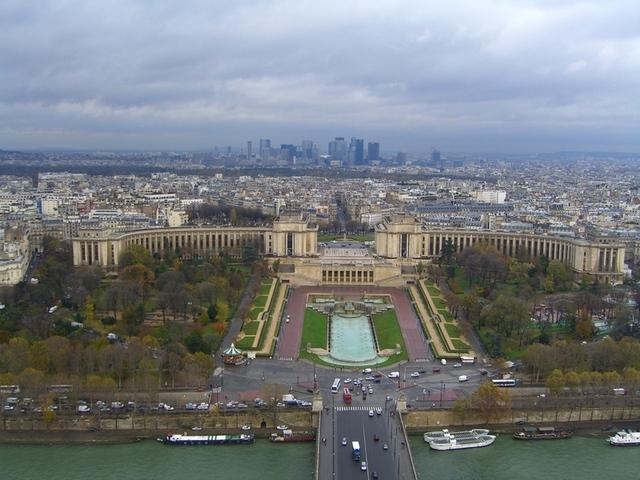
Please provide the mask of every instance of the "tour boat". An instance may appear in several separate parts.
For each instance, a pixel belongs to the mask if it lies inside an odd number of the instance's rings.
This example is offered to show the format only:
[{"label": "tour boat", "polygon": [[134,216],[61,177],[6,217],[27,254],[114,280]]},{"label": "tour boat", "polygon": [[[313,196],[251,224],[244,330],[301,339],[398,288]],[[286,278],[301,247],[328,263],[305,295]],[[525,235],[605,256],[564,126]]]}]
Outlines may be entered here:
[{"label": "tour boat", "polygon": [[447,428],[439,431],[426,432],[423,437],[425,442],[428,443],[433,440],[447,438],[456,438],[475,437],[481,435],[485,435],[489,434],[489,430],[485,429],[476,429],[464,431],[450,432]]},{"label": "tour boat", "polygon": [[166,445],[212,445],[235,444],[251,444],[254,440],[254,434],[216,435],[192,435],[170,434],[162,438],[157,439]]},{"label": "tour boat", "polygon": [[[484,447],[493,444],[496,438],[496,435],[490,435],[486,429],[477,429],[469,431],[449,433],[448,430],[443,430],[442,435],[428,441],[429,445],[431,449],[443,451]],[[424,435],[426,441],[427,434]],[[437,432],[429,432],[432,434]]]},{"label": "tour boat", "polygon": [[613,446],[640,446],[640,432],[630,431],[619,431],[608,439],[609,444]]},{"label": "tour boat", "polygon": [[282,430],[282,435],[275,433],[271,434],[269,440],[272,442],[300,442],[315,441],[315,434],[313,431],[295,432],[295,434],[292,430],[288,429],[283,431]]}]

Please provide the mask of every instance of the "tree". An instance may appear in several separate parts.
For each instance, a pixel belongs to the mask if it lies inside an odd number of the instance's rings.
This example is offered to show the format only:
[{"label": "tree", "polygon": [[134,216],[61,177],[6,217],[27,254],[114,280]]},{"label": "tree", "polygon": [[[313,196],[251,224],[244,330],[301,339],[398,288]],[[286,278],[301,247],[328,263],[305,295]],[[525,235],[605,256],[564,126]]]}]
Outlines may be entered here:
[{"label": "tree", "polygon": [[471,398],[466,396],[457,399],[453,405],[453,410],[454,414],[463,425],[473,406]]},{"label": "tree", "polygon": [[520,299],[502,294],[496,300],[483,309],[481,316],[483,324],[495,329],[499,333],[504,335],[509,338],[517,337],[521,346],[526,332],[530,326],[530,315],[527,303]]},{"label": "tree", "polygon": [[557,396],[561,393],[565,385],[565,379],[564,375],[561,370],[555,368],[547,378],[546,385],[550,393]]},{"label": "tree", "polygon": [[134,286],[135,293],[140,297],[142,302],[144,303],[149,290],[153,285],[155,280],[155,276],[152,270],[143,264],[138,263],[131,265],[124,268],[120,273],[119,278],[124,281],[128,282]]},{"label": "tree", "polygon": [[594,328],[593,323],[591,317],[586,310],[581,310],[579,318],[575,326],[576,336],[580,339],[587,339],[593,336]]},{"label": "tree", "polygon": [[149,251],[140,245],[132,245],[123,251],[118,258],[118,264],[121,268],[125,268],[131,265],[140,264],[150,269],[152,269],[154,265],[154,260]]},{"label": "tree", "polygon": [[439,263],[444,264],[450,264],[452,260],[455,253],[455,247],[451,239],[447,238],[442,245],[439,259]]},{"label": "tree", "polygon": [[553,260],[549,262],[546,270],[547,274],[547,278],[551,278],[551,291],[566,289],[571,281],[572,277],[571,273],[563,263],[557,260]]},{"label": "tree", "polygon": [[487,423],[494,419],[500,418],[504,414],[510,410],[511,406],[510,396],[507,390],[496,387],[493,382],[483,382],[471,396],[471,401],[474,408],[477,409]]},{"label": "tree", "polygon": [[229,312],[229,305],[226,301],[222,300],[218,300],[216,304],[216,308],[217,312],[216,317],[216,321],[220,323],[224,323],[228,320]]}]

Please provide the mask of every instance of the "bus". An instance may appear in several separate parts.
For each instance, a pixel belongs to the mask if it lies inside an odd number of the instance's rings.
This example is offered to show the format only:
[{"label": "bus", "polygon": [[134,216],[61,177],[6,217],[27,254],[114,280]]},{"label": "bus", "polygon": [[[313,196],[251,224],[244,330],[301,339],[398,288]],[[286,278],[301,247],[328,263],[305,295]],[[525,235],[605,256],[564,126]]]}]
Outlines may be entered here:
[{"label": "bus", "polygon": [[358,441],[353,441],[352,444],[352,456],[354,461],[360,461],[361,455],[360,450],[360,446]]},{"label": "bus", "polygon": [[464,355],[460,355],[460,362],[463,364],[474,364],[475,362],[475,358],[474,356]]},{"label": "bus", "polygon": [[516,380],[514,379],[493,379],[492,381],[495,386],[500,387],[515,387],[516,385]]},{"label": "bus", "polygon": [[333,393],[337,393],[339,389],[341,381],[340,378],[335,378],[331,388],[331,392]]},{"label": "bus", "polygon": [[16,394],[20,393],[20,386],[18,385],[0,385],[0,393],[3,394]]},{"label": "bus", "polygon": [[73,386],[68,384],[58,384],[54,385],[49,385],[47,389],[48,389],[49,392],[54,393],[71,393],[73,390]]},{"label": "bus", "polygon": [[350,391],[348,387],[344,387],[343,390],[343,400],[345,404],[350,405],[351,405],[352,401],[352,396]]}]

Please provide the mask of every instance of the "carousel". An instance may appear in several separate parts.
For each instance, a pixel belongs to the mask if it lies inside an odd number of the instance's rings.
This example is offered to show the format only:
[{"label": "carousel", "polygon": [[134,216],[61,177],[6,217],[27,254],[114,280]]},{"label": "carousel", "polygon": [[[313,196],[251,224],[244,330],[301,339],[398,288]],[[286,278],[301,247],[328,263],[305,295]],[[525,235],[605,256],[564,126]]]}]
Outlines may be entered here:
[{"label": "carousel", "polygon": [[223,362],[227,365],[243,365],[247,360],[245,354],[241,351],[237,349],[232,342],[231,346],[223,351],[222,356]]}]

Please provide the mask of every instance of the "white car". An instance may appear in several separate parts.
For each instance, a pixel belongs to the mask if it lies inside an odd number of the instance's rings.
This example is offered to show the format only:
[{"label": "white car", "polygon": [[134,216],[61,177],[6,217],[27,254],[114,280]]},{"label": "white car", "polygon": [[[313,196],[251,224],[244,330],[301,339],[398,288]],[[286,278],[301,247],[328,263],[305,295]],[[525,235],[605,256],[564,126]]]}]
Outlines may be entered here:
[{"label": "white car", "polygon": [[346,384],[350,384],[352,381],[352,379],[350,378],[346,378],[348,379],[345,379],[343,383]]},{"label": "white car", "polygon": [[362,461],[361,464],[361,471],[366,471],[367,469],[367,465],[366,461]]},{"label": "white car", "polygon": [[378,407],[376,410],[376,414],[379,415],[383,414],[382,413],[382,408]]},{"label": "white car", "polygon": [[242,430],[246,431],[251,430],[251,426],[247,424],[246,424],[241,427],[242,429]]},{"label": "white car", "polygon": [[288,316],[285,320],[286,323],[290,323],[290,319]]},{"label": "white car", "polygon": [[419,372],[413,372],[409,375],[411,376],[409,377],[416,378],[420,376]]},{"label": "white car", "polygon": [[284,424],[283,425],[279,425],[275,428],[278,430],[287,430],[288,428],[288,426]]},{"label": "white car", "polygon": [[341,445],[344,446],[348,445],[347,444],[347,438],[345,437],[343,437],[341,441]]},{"label": "white car", "polygon": [[204,402],[198,404],[196,408],[198,410],[204,411],[209,410],[209,404]]},{"label": "white car", "polygon": [[374,412],[371,408],[368,412],[368,416],[371,417],[373,417],[374,416]]},{"label": "white car", "polygon": [[372,369],[370,368],[366,368],[362,370],[363,375],[364,374],[368,374],[372,373]]},{"label": "white car", "polygon": [[453,363],[453,368],[461,368],[463,366],[462,363],[455,363],[454,365]]}]

